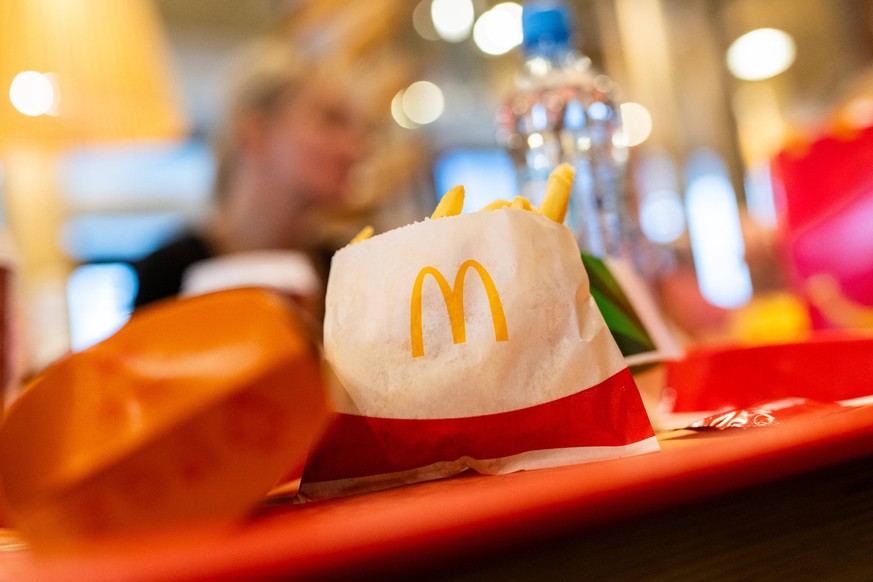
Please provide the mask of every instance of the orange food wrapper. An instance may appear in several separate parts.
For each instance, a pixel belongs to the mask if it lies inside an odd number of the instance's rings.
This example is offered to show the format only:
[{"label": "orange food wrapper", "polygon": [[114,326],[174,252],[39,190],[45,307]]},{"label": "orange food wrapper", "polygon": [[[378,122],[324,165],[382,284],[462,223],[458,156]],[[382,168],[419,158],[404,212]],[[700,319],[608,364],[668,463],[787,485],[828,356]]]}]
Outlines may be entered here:
[{"label": "orange food wrapper", "polygon": [[329,418],[317,351],[281,298],[265,290],[241,289],[164,302],[136,313],[120,332],[88,350],[63,358],[34,379],[11,408],[0,429],[0,473],[6,517],[38,550],[63,548],[84,540],[207,520],[231,521],[242,516],[285,475],[299,476],[309,447]]}]

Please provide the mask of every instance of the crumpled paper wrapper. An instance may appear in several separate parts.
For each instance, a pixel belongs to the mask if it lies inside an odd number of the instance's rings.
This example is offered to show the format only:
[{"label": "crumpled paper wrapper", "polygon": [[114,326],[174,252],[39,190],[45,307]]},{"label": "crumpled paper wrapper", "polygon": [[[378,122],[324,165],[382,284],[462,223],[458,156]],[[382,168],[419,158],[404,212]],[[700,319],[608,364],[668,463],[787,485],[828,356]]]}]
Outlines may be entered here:
[{"label": "crumpled paper wrapper", "polygon": [[328,422],[329,413],[316,347],[277,294],[255,289],[236,289],[180,300],[166,300],[137,312],[118,333],[87,350],[63,358],[36,377],[13,404],[0,427],[0,474],[5,515],[36,550],[64,551],[125,535],[168,531],[205,522],[226,525],[242,518],[283,476],[299,478],[309,448]]}]

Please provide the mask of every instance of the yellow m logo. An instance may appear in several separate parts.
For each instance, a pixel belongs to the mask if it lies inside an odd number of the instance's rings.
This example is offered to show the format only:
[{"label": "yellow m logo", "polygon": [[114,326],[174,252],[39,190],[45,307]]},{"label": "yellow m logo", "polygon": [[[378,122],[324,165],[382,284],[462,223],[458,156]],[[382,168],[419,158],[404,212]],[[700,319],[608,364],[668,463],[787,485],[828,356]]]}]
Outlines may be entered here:
[{"label": "yellow m logo", "polygon": [[431,275],[438,284],[447,308],[454,344],[463,343],[467,340],[464,316],[464,282],[467,271],[472,267],[478,273],[486,292],[491,312],[496,341],[509,341],[504,311],[498,292],[490,275],[480,263],[474,260],[467,260],[459,267],[454,283],[454,287],[450,287],[448,282],[439,270],[429,266],[422,268],[415,281],[410,304],[410,331],[413,357],[419,357],[424,355],[422,323],[422,287],[427,275]]}]

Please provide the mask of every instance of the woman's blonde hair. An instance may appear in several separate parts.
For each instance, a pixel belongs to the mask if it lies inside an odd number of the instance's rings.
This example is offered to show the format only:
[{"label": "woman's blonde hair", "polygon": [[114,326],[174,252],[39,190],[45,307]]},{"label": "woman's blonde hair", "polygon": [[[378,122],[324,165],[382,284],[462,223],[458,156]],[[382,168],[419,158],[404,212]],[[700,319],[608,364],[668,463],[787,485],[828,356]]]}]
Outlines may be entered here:
[{"label": "woman's blonde hair", "polygon": [[314,73],[315,65],[286,38],[271,36],[253,41],[237,54],[227,69],[228,77],[226,82],[227,90],[223,117],[215,141],[216,170],[213,190],[216,198],[221,199],[236,168],[239,151],[241,126],[253,118],[268,119],[275,114],[283,102],[294,95],[307,78]]}]

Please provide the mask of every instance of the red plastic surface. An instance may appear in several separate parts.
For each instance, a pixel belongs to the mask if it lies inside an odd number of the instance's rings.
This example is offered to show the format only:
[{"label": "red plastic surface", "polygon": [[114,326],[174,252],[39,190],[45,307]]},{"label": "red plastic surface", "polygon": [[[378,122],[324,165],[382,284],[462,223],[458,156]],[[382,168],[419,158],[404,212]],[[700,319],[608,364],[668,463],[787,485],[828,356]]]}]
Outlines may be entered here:
[{"label": "red plastic surface", "polygon": [[[854,301],[873,306],[873,238],[870,234],[873,223],[873,126],[844,137],[824,136],[814,141],[804,149],[792,148],[782,152],[772,162],[776,200],[787,271],[799,292],[804,294],[803,282],[811,276],[821,273],[831,274],[839,283],[843,294]],[[819,326],[827,327],[826,322],[813,311],[814,319]]]},{"label": "red plastic surface", "polygon": [[776,199],[782,217],[788,230],[793,232],[821,218],[855,196],[873,190],[873,126],[849,136],[823,136],[802,149],[797,147],[787,149],[773,159],[773,174],[784,196]]},{"label": "red plastic surface", "polygon": [[[282,579],[305,577],[347,578],[390,573],[413,577],[442,563],[478,558],[498,549],[520,551],[537,542],[607,524],[636,515],[686,504],[692,501],[861,458],[873,458],[873,406],[861,406],[800,416],[781,424],[751,431],[714,431],[674,440],[675,432],[662,435],[662,452],[642,456],[499,476],[465,476],[347,498],[274,507],[231,530],[176,531],[84,549],[76,555],[39,557],[24,551],[0,553],[0,580],[33,581],[116,581]],[[788,395],[830,401],[868,395],[873,374],[873,338],[826,337],[808,343],[750,348],[697,350],[668,370],[684,410],[718,407],[730,399],[740,406]]]},{"label": "red plastic surface", "polygon": [[667,369],[667,385],[675,391],[674,412],[709,411],[748,407],[766,401],[795,397],[826,402],[831,402],[873,395],[873,336],[863,337],[833,334],[824,334],[805,342],[747,347],[714,347],[700,348],[690,351],[683,361],[669,363]]},{"label": "red plastic surface", "polygon": [[230,532],[180,532],[111,547],[95,547],[77,556],[39,559],[23,551],[0,555],[0,580],[225,580],[352,575],[424,571],[441,561],[468,558],[499,548],[519,548],[544,538],[605,524],[622,518],[672,506],[851,459],[873,455],[873,407],[861,407],[762,430],[706,435],[691,440],[667,441],[662,452],[638,457],[495,477],[473,476],[433,482],[344,499],[281,507]]}]

